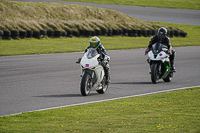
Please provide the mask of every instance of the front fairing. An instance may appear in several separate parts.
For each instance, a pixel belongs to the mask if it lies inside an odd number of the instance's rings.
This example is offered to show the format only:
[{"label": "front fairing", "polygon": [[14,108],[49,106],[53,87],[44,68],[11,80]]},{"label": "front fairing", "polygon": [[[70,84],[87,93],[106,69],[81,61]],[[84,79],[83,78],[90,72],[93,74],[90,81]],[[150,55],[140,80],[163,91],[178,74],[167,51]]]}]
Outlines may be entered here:
[{"label": "front fairing", "polygon": [[148,56],[149,60],[152,61],[162,61],[164,64],[165,61],[169,61],[169,57],[168,53],[167,55],[165,51],[167,50],[166,46],[163,45],[159,43],[157,43],[153,45],[151,50],[149,51]]},{"label": "front fairing", "polygon": [[154,54],[151,50],[148,54],[148,58],[153,61],[159,61],[159,60],[163,62],[164,61],[168,61],[169,60],[168,56],[169,57],[165,52],[161,51],[160,53],[156,54]]},{"label": "front fairing", "polygon": [[80,64],[82,68],[93,68],[98,66],[99,65],[98,58],[100,55],[96,50],[97,49],[91,48],[89,48],[85,54],[83,56],[81,60]]}]

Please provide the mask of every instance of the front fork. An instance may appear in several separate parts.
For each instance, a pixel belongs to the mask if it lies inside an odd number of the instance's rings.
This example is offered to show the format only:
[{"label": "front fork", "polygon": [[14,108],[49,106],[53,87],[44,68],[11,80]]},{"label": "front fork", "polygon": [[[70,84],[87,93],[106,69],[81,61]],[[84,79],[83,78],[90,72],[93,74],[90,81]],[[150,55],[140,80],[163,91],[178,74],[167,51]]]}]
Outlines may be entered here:
[{"label": "front fork", "polygon": [[[94,71],[87,71],[91,76],[91,80],[89,84],[90,89],[93,85],[95,79],[94,78],[94,73],[95,75]],[[84,77],[83,76],[86,72],[86,70],[84,70],[82,71],[82,75],[80,75],[80,77]]]},{"label": "front fork", "polygon": [[[159,62],[157,62],[158,64],[159,69],[158,67],[159,73],[159,75],[161,75],[161,71],[162,73],[161,68],[161,63]],[[151,62],[149,58],[147,59],[147,63],[149,63],[150,68],[150,72],[151,71],[152,60]],[[151,74],[152,73],[150,73],[150,74]]]},{"label": "front fork", "polygon": [[92,88],[94,81],[94,70],[91,75],[91,80],[90,85]]},{"label": "front fork", "polygon": [[[158,74],[161,75],[162,75],[162,70],[161,69],[162,67],[160,62],[156,62],[157,64],[158,70]],[[149,62],[150,69],[150,73],[148,74],[151,74],[151,71],[152,61],[149,60],[151,59],[147,59],[148,64]],[[159,75],[159,77],[160,77],[160,76]]]}]

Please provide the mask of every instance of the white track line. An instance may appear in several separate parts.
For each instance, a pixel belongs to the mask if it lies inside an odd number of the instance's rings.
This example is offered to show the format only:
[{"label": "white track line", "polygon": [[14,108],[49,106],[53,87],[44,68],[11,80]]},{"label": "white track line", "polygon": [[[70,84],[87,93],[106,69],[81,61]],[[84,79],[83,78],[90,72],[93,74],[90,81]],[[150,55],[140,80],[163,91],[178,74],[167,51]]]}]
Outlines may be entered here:
[{"label": "white track line", "polygon": [[[42,111],[48,110],[50,109],[54,109],[66,107],[72,106],[81,105],[87,104],[100,102],[107,101],[115,100],[120,99],[135,97],[140,96],[155,94],[167,92],[179,90],[184,89],[198,87],[200,87],[200,85],[196,86],[194,86],[179,88],[167,90],[160,91],[148,93],[141,94],[135,95],[126,96],[122,97],[115,98],[102,100],[96,101],[87,102],[83,103],[73,104],[62,106],[48,108],[36,110],[31,111],[27,111],[27,112]],[[24,112],[19,112],[21,113],[9,114],[11,115],[15,115],[23,113]],[[8,115],[3,115],[6,116],[10,116]],[[4,117],[2,116],[0,116],[0,117]]]}]

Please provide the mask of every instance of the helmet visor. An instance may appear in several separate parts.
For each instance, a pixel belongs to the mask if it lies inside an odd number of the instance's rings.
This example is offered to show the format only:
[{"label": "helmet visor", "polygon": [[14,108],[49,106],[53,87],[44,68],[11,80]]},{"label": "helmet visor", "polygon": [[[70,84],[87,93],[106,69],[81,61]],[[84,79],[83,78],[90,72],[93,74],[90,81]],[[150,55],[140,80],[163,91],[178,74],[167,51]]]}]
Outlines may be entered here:
[{"label": "helmet visor", "polygon": [[164,34],[159,34],[159,37],[164,37]]},{"label": "helmet visor", "polygon": [[90,42],[90,46],[93,48],[96,48],[97,47],[99,42]]},{"label": "helmet visor", "polygon": [[164,38],[166,33],[167,32],[163,29],[161,29],[158,34],[160,38]]}]

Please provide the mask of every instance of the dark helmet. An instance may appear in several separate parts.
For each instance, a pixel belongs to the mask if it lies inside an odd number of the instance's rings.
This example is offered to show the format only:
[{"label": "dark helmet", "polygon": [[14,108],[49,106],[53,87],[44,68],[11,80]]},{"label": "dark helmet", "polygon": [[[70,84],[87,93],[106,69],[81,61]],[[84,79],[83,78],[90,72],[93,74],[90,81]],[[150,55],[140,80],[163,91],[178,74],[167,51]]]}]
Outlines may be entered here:
[{"label": "dark helmet", "polygon": [[167,34],[167,29],[164,27],[162,27],[158,29],[158,34],[157,34],[159,38],[163,39]]}]

